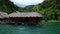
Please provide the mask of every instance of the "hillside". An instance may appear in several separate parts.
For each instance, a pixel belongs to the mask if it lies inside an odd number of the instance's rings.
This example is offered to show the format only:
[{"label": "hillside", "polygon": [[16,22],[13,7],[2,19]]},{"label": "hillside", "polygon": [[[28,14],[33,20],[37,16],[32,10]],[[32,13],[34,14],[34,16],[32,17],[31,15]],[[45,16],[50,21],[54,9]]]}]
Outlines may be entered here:
[{"label": "hillside", "polygon": [[42,14],[43,15],[45,20],[52,20],[50,19],[55,20],[60,20],[60,0],[47,0],[49,1],[45,0],[43,3],[36,5],[32,8],[33,10],[38,12]]},{"label": "hillside", "polygon": [[14,12],[14,11],[19,9],[18,8],[17,6],[13,4],[14,3],[9,1],[9,0],[0,0],[0,11],[1,11],[9,13]]}]

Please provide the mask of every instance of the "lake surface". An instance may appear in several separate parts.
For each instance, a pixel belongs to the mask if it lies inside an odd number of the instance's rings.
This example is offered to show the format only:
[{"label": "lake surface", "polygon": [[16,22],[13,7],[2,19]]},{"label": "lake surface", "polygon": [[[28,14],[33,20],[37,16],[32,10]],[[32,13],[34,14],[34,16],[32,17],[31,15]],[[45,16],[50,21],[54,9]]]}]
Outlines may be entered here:
[{"label": "lake surface", "polygon": [[57,23],[49,23],[45,22],[47,23],[42,23],[42,24],[37,26],[33,25],[12,25],[4,24],[0,24],[0,34],[60,34],[60,23],[55,22]]}]

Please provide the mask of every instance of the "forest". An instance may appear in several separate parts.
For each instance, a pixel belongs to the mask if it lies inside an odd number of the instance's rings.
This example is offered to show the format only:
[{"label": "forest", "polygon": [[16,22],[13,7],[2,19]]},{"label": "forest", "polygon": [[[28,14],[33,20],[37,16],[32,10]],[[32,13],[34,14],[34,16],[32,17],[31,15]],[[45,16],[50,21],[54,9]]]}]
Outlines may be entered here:
[{"label": "forest", "polygon": [[43,15],[43,20],[48,21],[48,20],[52,20],[59,21],[60,23],[60,0],[45,0],[45,1],[41,3],[36,5],[32,5],[31,7],[26,7],[24,8],[16,6],[14,3],[9,0],[0,0],[0,12],[5,12],[9,14],[16,11],[25,12],[37,12]]}]

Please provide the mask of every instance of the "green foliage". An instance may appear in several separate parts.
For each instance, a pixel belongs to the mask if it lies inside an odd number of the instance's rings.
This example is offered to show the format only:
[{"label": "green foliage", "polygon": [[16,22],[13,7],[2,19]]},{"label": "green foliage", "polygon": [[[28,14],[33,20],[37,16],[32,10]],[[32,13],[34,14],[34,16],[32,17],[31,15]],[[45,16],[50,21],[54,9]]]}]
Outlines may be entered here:
[{"label": "green foliage", "polygon": [[43,3],[36,5],[32,8],[33,10],[38,12],[43,15],[45,20],[60,20],[60,1],[58,0],[51,0],[47,1],[44,1]]},{"label": "green foliage", "polygon": [[13,11],[18,10],[18,7],[8,0],[0,0],[0,11],[6,12],[8,13],[15,12]]}]

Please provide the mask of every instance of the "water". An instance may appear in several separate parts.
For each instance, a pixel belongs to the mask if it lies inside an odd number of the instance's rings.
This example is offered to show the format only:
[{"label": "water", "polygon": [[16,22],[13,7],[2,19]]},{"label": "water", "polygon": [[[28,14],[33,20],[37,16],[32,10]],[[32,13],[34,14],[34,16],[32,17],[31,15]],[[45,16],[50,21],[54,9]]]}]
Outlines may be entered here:
[{"label": "water", "polygon": [[60,34],[60,23],[42,23],[42,25],[34,26],[36,25],[12,25],[4,24],[0,24],[0,34]]}]

